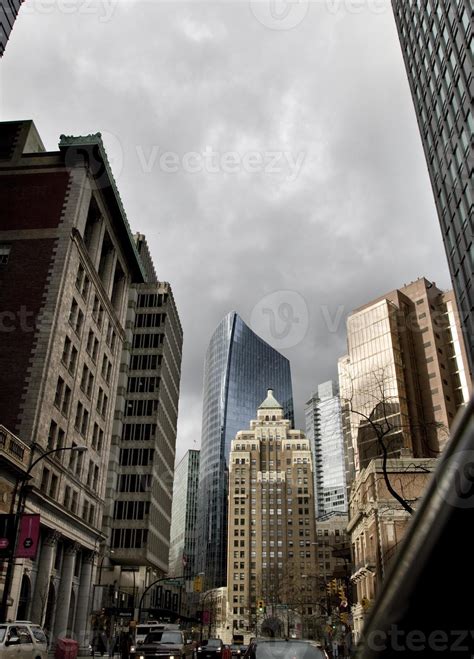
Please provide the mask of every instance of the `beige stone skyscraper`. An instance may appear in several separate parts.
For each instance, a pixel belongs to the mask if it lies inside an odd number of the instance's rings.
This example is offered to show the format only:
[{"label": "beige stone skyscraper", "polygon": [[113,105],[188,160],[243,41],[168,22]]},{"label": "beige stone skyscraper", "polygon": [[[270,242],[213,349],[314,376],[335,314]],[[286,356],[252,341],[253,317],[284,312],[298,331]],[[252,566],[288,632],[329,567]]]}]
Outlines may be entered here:
[{"label": "beige stone skyscraper", "polygon": [[[311,613],[315,605],[313,593],[317,578],[316,574],[315,527],[312,461],[309,443],[302,431],[291,429],[291,422],[284,418],[283,408],[269,389],[267,397],[257,410],[257,419],[251,421],[249,430],[241,430],[232,442],[229,466],[228,585],[229,620],[235,633],[252,636],[264,630],[266,624],[271,626],[276,634],[285,634],[292,631],[293,612],[297,611],[300,616]],[[257,605],[263,603],[266,613],[259,613]]]}]

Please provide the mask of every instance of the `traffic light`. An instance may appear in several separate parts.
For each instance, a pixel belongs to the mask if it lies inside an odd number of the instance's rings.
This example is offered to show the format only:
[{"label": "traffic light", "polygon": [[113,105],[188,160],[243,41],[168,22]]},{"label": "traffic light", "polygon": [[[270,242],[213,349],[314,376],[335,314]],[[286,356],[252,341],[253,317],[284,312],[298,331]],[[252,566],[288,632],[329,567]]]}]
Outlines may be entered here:
[{"label": "traffic light", "polygon": [[338,594],[341,601],[345,601],[346,599],[345,591],[344,586],[340,586],[338,590]]},{"label": "traffic light", "polygon": [[259,599],[258,601],[257,599],[257,609],[259,613],[264,613],[265,611],[265,604],[263,599]]},{"label": "traffic light", "polygon": [[193,592],[197,593],[201,593],[202,592],[203,584],[203,580],[201,576],[196,576],[194,579],[193,588]]},{"label": "traffic light", "polygon": [[333,594],[337,594],[337,579],[333,579],[331,582],[331,591]]},{"label": "traffic light", "polygon": [[328,595],[331,595],[332,590],[331,583],[329,582],[327,582],[326,587],[326,591]]}]

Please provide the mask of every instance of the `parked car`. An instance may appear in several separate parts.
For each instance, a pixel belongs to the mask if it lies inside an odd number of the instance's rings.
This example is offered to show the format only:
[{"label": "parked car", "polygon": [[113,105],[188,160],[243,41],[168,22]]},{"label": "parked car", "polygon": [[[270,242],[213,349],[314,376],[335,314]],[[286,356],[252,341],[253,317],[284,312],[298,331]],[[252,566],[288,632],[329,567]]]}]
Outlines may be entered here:
[{"label": "parked car", "polygon": [[132,646],[130,653],[130,659],[152,659],[156,658],[163,659],[192,659],[194,649],[192,639],[187,637],[186,632],[175,630],[151,631],[145,638],[143,643],[136,646]]},{"label": "parked car", "polygon": [[250,645],[245,655],[246,659],[325,659],[325,654],[323,650],[319,648],[311,641],[301,639],[286,639],[267,638],[263,639],[255,639]]},{"label": "parked car", "polygon": [[329,656],[326,650],[323,645],[320,641],[311,641],[312,644],[320,650],[323,654],[325,659],[329,659]]},{"label": "parked car", "polygon": [[10,623],[0,624],[0,659],[9,659],[13,658],[22,659],[47,659],[48,656],[46,635],[41,627],[28,621],[15,621]]},{"label": "parked car", "polygon": [[204,640],[200,643],[197,649],[197,659],[216,659],[222,654],[224,647],[223,641],[219,638],[209,638],[211,639]]}]

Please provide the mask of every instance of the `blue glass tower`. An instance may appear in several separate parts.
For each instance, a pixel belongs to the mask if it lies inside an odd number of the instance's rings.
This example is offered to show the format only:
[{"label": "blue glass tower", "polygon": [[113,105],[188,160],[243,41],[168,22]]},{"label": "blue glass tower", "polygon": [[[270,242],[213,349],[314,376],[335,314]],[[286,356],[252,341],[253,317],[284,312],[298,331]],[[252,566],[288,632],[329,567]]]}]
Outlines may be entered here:
[{"label": "blue glass tower", "polygon": [[266,397],[268,388],[272,388],[275,396],[281,403],[286,417],[294,423],[293,402],[290,363],[286,358],[255,334],[235,312],[231,312],[220,323],[212,336],[206,355],[204,374],[202,435],[197,523],[199,535],[198,570],[204,572],[206,589],[226,585],[227,539],[227,527],[228,461],[231,441],[240,430],[248,428],[251,419],[255,418],[255,411]]}]

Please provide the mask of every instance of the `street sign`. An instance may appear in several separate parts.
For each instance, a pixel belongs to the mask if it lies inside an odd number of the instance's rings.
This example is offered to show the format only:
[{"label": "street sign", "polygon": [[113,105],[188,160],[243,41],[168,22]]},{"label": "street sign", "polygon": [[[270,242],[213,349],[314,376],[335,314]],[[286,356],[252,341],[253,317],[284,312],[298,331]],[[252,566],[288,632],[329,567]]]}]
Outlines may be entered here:
[{"label": "street sign", "polygon": [[161,582],[167,585],[180,586],[182,585],[182,581],[181,580],[173,579],[168,579]]}]

